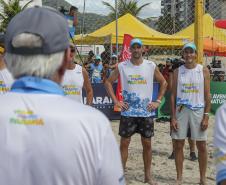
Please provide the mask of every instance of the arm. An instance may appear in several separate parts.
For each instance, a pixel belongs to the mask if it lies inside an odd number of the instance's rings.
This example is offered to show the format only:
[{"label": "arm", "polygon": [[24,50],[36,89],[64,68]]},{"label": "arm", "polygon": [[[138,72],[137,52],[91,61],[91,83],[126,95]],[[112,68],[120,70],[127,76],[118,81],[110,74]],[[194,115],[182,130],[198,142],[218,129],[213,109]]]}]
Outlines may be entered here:
[{"label": "arm", "polygon": [[78,22],[77,11],[76,11],[74,15],[73,24],[73,26],[77,26]]},{"label": "arm", "polygon": [[159,81],[160,87],[160,89],[158,94],[157,101],[155,102],[150,102],[147,107],[148,112],[149,111],[157,109],[161,102],[162,97],[163,97],[167,87],[167,83],[165,79],[161,73],[160,72],[158,68],[156,66],[154,74],[154,78],[155,78],[158,83]]},{"label": "arm", "polygon": [[87,100],[87,105],[92,105],[93,97],[93,90],[90,82],[89,79],[87,71],[83,68],[82,67],[82,71],[84,80],[83,86],[86,92]]},{"label": "arm", "polygon": [[[209,113],[210,111],[211,103],[210,86],[210,76],[208,68],[204,67],[206,68],[203,68],[204,82],[204,94],[205,104],[204,113]],[[202,119],[201,126],[202,130],[206,130],[208,126],[209,115],[208,114],[204,114],[203,117],[203,121]]]},{"label": "arm", "polygon": [[173,72],[171,72],[170,71],[169,76],[168,89],[171,93],[172,92],[173,78]]},{"label": "arm", "polygon": [[107,91],[107,92],[112,99],[115,105],[122,109],[128,109],[128,105],[127,104],[123,102],[119,102],[118,99],[117,99],[112,86],[112,83],[118,79],[119,73],[118,67],[116,67],[116,68],[112,73],[108,79],[106,79],[104,84]]},{"label": "arm", "polygon": [[164,95],[167,88],[167,83],[165,79],[161,73],[160,72],[158,68],[156,66],[154,76],[157,82],[159,82],[160,86],[160,91],[159,89],[158,98],[156,99],[160,100],[162,99]]},{"label": "arm", "polygon": [[172,83],[171,98],[171,128],[175,130],[175,132],[178,128],[178,127],[176,119],[176,102],[177,90],[178,74],[178,69],[174,70],[174,71],[172,75]]}]

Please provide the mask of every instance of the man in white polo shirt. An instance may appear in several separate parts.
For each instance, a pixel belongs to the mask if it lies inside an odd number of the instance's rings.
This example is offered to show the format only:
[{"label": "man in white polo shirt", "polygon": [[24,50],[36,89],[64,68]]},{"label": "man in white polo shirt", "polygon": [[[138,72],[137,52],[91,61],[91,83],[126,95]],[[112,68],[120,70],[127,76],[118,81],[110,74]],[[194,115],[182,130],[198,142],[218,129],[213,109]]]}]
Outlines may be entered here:
[{"label": "man in white polo shirt", "polygon": [[68,63],[70,54],[67,22],[63,16],[53,9],[41,7],[33,7],[25,10],[16,15],[9,24],[6,31],[5,46],[6,50],[5,57],[8,67],[10,71],[16,79],[12,87],[10,92],[0,96],[0,151],[1,155],[0,160],[0,184],[9,185],[100,185],[118,185],[125,184],[123,174],[118,146],[115,140],[108,120],[102,113],[90,107],[64,97],[64,93],[60,85]]}]

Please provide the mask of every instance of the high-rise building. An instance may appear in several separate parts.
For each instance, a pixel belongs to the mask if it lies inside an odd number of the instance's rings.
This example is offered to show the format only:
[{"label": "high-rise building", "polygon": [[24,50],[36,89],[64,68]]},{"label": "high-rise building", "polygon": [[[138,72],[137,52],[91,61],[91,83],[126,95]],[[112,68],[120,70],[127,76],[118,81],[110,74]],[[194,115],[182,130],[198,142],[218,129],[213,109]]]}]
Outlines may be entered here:
[{"label": "high-rise building", "polygon": [[[161,11],[162,15],[169,16],[174,20],[177,27],[176,31],[186,27],[194,22],[195,14],[195,0],[161,0],[161,7],[162,5]],[[205,10],[206,13],[210,13],[213,18],[215,19],[226,18],[226,0],[204,0]]]}]

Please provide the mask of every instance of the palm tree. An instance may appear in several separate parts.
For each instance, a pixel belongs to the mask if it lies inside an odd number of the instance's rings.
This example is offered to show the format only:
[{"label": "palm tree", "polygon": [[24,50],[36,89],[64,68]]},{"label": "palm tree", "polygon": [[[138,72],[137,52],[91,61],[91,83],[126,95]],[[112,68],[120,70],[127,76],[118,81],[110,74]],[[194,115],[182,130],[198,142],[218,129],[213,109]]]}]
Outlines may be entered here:
[{"label": "palm tree", "polygon": [[20,0],[9,0],[7,4],[4,0],[0,0],[0,6],[3,8],[1,13],[0,14],[0,23],[1,21],[0,28],[0,32],[5,32],[6,30],[6,28],[11,19],[18,13],[24,10],[33,0],[32,0],[27,3],[22,7],[20,5]]},{"label": "palm tree", "polygon": [[[138,17],[138,16],[143,8],[149,5],[150,3],[143,4],[143,5],[139,7],[138,4],[138,0],[119,0],[118,5],[118,17],[120,17],[128,13],[132,14],[133,16]],[[116,15],[116,11],[115,7],[110,4],[110,3],[103,1],[102,2],[103,4],[109,8],[111,12],[109,13],[109,17],[113,20],[115,19]]]}]

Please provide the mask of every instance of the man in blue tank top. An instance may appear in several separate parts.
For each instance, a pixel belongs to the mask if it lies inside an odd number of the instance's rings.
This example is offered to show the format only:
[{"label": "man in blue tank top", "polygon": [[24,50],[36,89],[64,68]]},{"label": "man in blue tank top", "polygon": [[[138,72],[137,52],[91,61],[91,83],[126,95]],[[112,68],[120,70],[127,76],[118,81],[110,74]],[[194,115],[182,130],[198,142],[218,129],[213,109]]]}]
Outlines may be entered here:
[{"label": "man in blue tank top", "polygon": [[182,51],[185,64],[181,66],[174,71],[173,78],[172,90],[171,99],[171,122],[172,132],[171,136],[175,141],[175,161],[177,173],[177,180],[176,184],[178,185],[182,184],[182,176],[184,155],[183,153],[184,143],[187,136],[188,127],[190,128],[191,134],[191,139],[196,140],[196,144],[198,151],[198,157],[200,173],[200,185],[206,185],[207,152],[206,144],[207,136],[207,131],[209,117],[208,116],[210,109],[210,77],[209,70],[201,65],[196,63],[197,54],[196,47],[194,43],[188,43],[184,45]]}]

